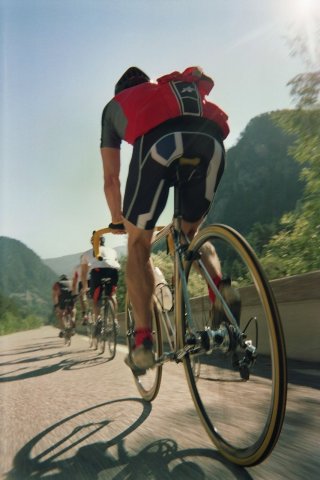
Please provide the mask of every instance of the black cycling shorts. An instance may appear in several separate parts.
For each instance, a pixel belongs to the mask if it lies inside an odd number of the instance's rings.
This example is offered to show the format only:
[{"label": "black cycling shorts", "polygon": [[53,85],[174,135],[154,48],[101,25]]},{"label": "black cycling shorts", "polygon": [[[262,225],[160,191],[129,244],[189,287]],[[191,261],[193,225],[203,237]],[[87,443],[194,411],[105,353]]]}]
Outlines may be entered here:
[{"label": "black cycling shorts", "polygon": [[181,190],[182,216],[184,220],[193,223],[202,219],[208,212],[224,169],[225,157],[224,147],[219,129],[214,122],[198,117],[185,116],[170,120],[153,129],[135,142],[131,159],[124,197],[123,214],[126,219],[139,228],[147,230],[153,229],[166,204],[170,187],[175,183],[175,162],[182,157],[189,159],[200,158],[200,165],[183,167],[183,173],[185,181]]},{"label": "black cycling shorts", "polygon": [[74,301],[71,292],[65,293],[63,292],[59,295],[58,300],[58,305],[61,310],[64,310],[69,307],[72,309],[74,306]]},{"label": "black cycling shorts", "polygon": [[109,278],[110,282],[106,284],[105,289],[106,295],[111,295],[115,286],[117,286],[118,280],[118,270],[111,268],[97,268],[91,270],[90,275],[90,296],[96,301],[100,300],[102,292],[101,283],[101,278]]}]

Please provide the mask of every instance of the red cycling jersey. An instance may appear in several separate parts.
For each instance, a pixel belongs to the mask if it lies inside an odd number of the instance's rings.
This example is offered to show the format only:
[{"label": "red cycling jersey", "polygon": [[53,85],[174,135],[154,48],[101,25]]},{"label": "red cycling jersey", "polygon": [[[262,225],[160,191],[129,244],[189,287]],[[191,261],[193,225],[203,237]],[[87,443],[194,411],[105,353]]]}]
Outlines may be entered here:
[{"label": "red cycling jersey", "polygon": [[147,82],[124,90],[114,97],[114,101],[118,103],[126,119],[126,122],[123,139],[133,145],[136,139],[167,120],[185,115],[203,117],[213,121],[220,128],[222,137],[224,140],[229,132],[229,127],[227,122],[228,116],[216,105],[206,100],[205,96],[209,94],[214,84],[213,80],[205,75],[199,67],[189,67],[183,73],[173,72],[158,79],[157,83]]}]

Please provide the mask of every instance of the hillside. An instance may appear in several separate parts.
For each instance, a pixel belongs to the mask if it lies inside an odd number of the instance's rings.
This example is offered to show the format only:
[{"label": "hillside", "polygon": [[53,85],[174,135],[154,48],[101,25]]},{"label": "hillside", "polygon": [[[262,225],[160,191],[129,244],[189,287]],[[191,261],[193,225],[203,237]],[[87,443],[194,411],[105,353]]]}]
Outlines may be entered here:
[{"label": "hillside", "polygon": [[46,265],[42,261],[39,256],[21,242],[17,240],[6,237],[0,237],[0,262],[1,266],[0,273],[0,294],[4,297],[10,297],[17,304],[21,311],[35,313],[46,316],[51,309],[51,287],[56,278],[55,273]]},{"label": "hillside", "polygon": [[66,255],[61,257],[45,259],[44,258],[43,263],[49,267],[55,274],[60,275],[65,274],[71,277],[75,268],[79,263],[82,252],[80,253]]},{"label": "hillside", "polygon": [[[237,145],[228,150],[226,168],[217,192],[214,205],[208,217],[208,223],[216,222],[227,223],[246,235],[250,232],[255,224],[269,225],[276,224],[283,214],[293,210],[302,195],[304,185],[299,179],[301,167],[288,153],[288,149],[293,143],[293,137],[286,134],[271,120],[271,114],[267,113],[254,118],[249,123],[243,133]],[[270,228],[271,235],[274,229]]]}]

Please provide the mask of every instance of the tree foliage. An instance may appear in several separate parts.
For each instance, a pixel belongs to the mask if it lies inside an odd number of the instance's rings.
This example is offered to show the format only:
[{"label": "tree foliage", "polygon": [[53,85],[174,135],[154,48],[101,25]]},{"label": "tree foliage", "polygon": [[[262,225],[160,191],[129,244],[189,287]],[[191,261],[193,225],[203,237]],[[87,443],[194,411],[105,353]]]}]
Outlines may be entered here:
[{"label": "tree foliage", "polygon": [[[283,216],[281,220],[281,231],[273,237],[268,246],[264,255],[263,262],[267,270],[272,277],[302,273],[320,268],[320,135],[320,105],[319,101],[320,85],[320,71],[314,71],[298,75],[289,82],[291,89],[291,94],[296,103],[296,109],[272,114],[274,121],[286,132],[290,135],[294,135],[295,139],[294,143],[290,149],[290,153],[301,168],[301,177],[305,186],[301,200],[292,212]],[[300,49],[304,42],[300,38],[299,46],[300,50],[305,53],[306,49]]]},{"label": "tree foliage", "polygon": [[17,304],[11,299],[0,294],[0,335],[3,335],[22,330],[27,330],[40,327],[43,323],[40,317],[30,313],[23,313]]},{"label": "tree foliage", "polygon": [[273,234],[279,220],[284,213],[292,211],[295,207],[302,194],[304,181],[300,178],[301,166],[295,162],[288,148],[294,143],[294,135],[286,132],[274,122],[271,113],[266,113],[252,119],[247,126],[236,146],[228,150],[226,168],[217,192],[215,201],[207,219],[207,223],[219,222],[229,224],[247,237],[253,229],[257,229],[256,225],[264,226],[263,240],[266,244]]}]

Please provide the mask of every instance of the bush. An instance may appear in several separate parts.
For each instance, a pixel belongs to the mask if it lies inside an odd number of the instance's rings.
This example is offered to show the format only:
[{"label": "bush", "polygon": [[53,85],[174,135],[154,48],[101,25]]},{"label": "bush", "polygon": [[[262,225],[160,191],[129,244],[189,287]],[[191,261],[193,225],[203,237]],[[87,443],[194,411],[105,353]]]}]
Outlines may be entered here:
[{"label": "bush", "polygon": [[41,318],[33,315],[28,315],[27,317],[23,318],[16,316],[11,312],[7,311],[8,312],[4,312],[0,319],[0,335],[4,335],[20,331],[35,329],[40,327],[44,324]]}]

